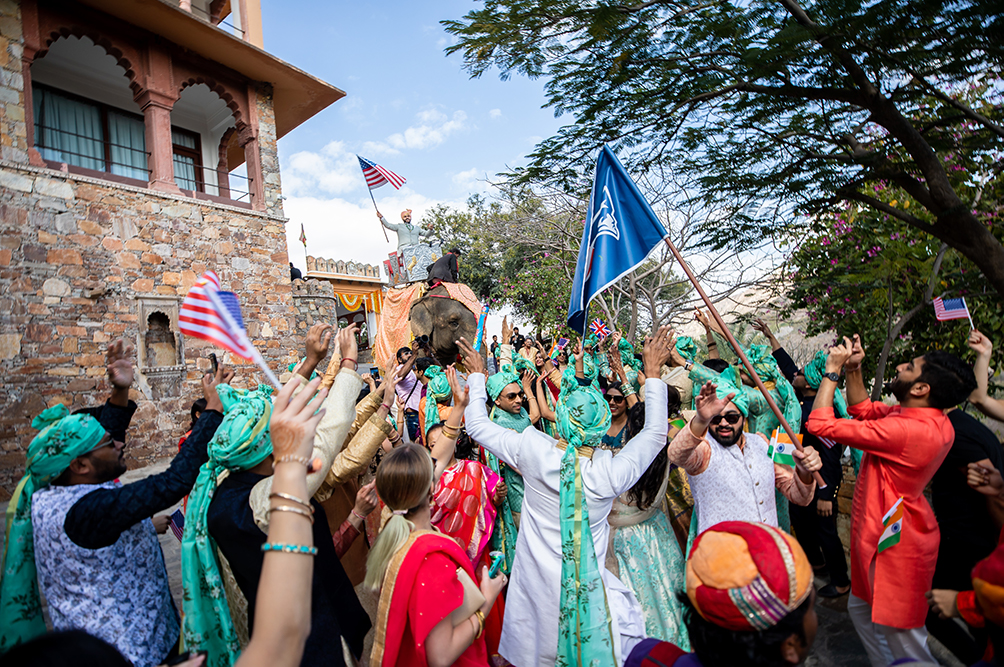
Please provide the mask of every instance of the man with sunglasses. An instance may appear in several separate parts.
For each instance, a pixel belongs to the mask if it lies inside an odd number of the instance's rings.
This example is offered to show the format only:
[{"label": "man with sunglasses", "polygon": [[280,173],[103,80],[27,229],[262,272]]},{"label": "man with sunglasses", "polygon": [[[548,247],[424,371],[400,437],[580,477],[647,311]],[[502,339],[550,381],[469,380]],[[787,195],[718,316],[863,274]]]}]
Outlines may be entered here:
[{"label": "man with sunglasses", "polygon": [[778,526],[774,488],[793,503],[804,506],[811,502],[815,488],[812,473],[823,467],[818,453],[810,446],[794,452],[795,468],[773,462],[768,452],[768,440],[756,433],[743,433],[749,404],[738,386],[723,375],[718,385],[707,381],[695,399],[696,414],[687,428],[681,429],[669,446],[668,453],[670,461],[686,470],[695,502],[694,514],[700,532],[722,521],[748,521]]},{"label": "man with sunglasses", "polygon": [[[61,404],[42,413],[32,424],[41,431],[30,447],[24,484],[32,491],[15,506],[22,533],[8,541],[7,561],[23,568],[15,574],[4,573],[0,626],[11,628],[10,611],[24,627],[12,641],[17,643],[45,631],[44,621],[38,629],[22,622],[34,613],[36,605],[23,602],[40,589],[45,596],[55,630],[80,628],[115,645],[137,667],[158,665],[175,652],[179,634],[179,618],[170,593],[167,571],[151,516],[174,505],[190,491],[207,456],[207,446],[222,419],[222,407],[215,387],[234,375],[220,366],[215,376],[207,372],[202,381],[207,406],[168,470],[124,486],[116,479],[128,469],[124,460],[126,446],[89,414],[69,415]],[[125,385],[131,384],[133,371],[130,360],[118,359],[114,370]],[[7,629],[0,638],[0,650],[11,645]],[[7,588],[18,580],[31,590],[23,592]],[[12,553],[14,542],[22,551],[29,542],[32,554]],[[21,564],[31,557],[30,573]]]}]

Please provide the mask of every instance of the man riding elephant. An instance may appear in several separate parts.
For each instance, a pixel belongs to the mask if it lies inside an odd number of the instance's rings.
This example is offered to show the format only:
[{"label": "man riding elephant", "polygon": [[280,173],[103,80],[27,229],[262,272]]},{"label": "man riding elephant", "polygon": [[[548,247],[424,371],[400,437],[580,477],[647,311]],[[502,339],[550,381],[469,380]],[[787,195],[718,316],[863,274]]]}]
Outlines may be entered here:
[{"label": "man riding elephant", "polygon": [[378,210],[377,215],[384,227],[398,234],[397,252],[399,267],[404,270],[400,273],[401,278],[394,281],[395,283],[410,282],[428,279],[428,267],[434,263],[441,255],[441,250],[438,245],[431,244],[432,231],[430,227],[423,228],[412,223],[412,212],[410,208],[401,212],[402,223],[397,224],[388,222]]}]

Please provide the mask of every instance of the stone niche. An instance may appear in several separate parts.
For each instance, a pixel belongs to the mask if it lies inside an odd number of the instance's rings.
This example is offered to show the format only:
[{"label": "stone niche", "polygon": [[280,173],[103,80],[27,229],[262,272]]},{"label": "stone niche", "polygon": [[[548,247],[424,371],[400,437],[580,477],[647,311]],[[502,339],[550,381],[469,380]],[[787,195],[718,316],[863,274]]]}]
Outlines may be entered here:
[{"label": "stone niche", "polygon": [[150,391],[150,398],[155,399],[167,398],[180,396],[186,373],[184,358],[184,339],[178,327],[179,298],[175,296],[142,296],[137,298],[139,330],[137,344],[137,359],[139,363],[139,372],[145,379]]}]

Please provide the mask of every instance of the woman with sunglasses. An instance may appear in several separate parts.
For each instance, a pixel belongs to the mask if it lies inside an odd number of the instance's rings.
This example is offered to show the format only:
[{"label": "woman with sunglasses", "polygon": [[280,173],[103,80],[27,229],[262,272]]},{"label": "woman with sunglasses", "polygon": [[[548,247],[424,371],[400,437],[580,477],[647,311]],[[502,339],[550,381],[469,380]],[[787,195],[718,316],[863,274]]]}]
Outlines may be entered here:
[{"label": "woman with sunglasses", "polygon": [[628,420],[627,415],[627,405],[626,398],[619,387],[610,385],[603,394],[611,413],[611,421],[609,429],[602,439],[601,448],[617,451],[624,445]]}]

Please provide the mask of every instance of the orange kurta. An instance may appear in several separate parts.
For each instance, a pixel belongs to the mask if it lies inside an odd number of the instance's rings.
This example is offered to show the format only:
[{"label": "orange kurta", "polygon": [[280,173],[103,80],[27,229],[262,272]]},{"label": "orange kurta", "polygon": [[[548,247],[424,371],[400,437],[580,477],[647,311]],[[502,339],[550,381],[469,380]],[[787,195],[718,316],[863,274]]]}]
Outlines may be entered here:
[{"label": "orange kurta", "polygon": [[[946,416],[939,409],[890,407],[882,403],[864,401],[847,409],[856,420],[837,419],[831,407],[813,410],[807,423],[808,431],[864,451],[855,487],[852,509],[851,544],[852,593],[872,605],[872,622],[900,629],[922,628],[928,609],[925,592],[930,590],[938,552],[940,533],[934,513],[922,493],[947,455],[954,440],[954,430]],[[905,500],[901,542],[879,554],[878,544],[884,528],[881,520],[901,495]]]},{"label": "orange kurta", "polygon": [[[418,412],[420,425],[420,432],[423,437],[426,432],[426,409],[427,397],[423,396],[420,400],[419,408]],[[439,417],[439,421],[445,423],[449,416],[452,406],[439,403],[437,406]]]}]

